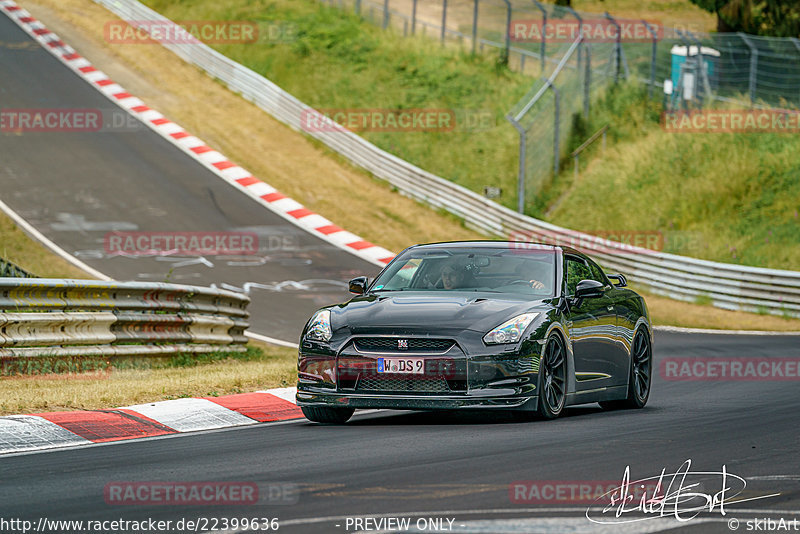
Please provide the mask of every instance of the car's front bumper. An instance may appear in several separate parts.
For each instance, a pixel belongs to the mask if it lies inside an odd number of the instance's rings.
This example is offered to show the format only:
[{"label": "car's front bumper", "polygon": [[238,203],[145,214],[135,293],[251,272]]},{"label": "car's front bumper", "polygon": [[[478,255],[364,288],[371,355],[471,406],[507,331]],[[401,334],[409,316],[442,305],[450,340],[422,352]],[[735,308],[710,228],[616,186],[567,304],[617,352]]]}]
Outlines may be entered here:
[{"label": "car's front bumper", "polygon": [[465,409],[480,409],[485,408],[519,410],[536,410],[538,399],[536,395],[523,396],[493,395],[488,395],[483,392],[479,395],[462,394],[456,395],[432,395],[361,393],[347,393],[332,391],[326,391],[314,388],[298,389],[296,397],[298,406],[317,406],[344,407],[360,409],[436,410]]}]

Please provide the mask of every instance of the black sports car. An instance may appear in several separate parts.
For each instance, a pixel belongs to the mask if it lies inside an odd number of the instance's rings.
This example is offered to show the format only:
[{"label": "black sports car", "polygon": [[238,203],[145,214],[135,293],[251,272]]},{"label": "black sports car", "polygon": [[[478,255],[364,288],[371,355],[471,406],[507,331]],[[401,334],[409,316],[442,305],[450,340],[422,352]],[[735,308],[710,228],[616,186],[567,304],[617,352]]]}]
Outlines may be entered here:
[{"label": "black sports car", "polygon": [[485,408],[526,410],[548,419],[558,417],[567,405],[598,402],[605,408],[642,408],[648,400],[652,369],[652,330],[644,298],[627,288],[624,275],[607,275],[589,256],[567,247],[514,242],[481,241],[442,243],[413,246],[400,253],[370,284],[364,276],[350,280],[350,291],[358,295],[345,303],[323,308],[315,313],[304,328],[299,351],[297,402],[309,420],[326,423],[344,423],[356,408],[429,409]]}]

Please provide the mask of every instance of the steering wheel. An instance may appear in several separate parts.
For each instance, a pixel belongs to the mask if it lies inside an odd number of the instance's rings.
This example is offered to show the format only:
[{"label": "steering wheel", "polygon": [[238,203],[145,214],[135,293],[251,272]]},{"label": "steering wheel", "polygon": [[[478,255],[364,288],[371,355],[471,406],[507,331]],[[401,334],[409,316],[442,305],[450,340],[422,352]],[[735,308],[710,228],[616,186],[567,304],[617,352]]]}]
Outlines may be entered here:
[{"label": "steering wheel", "polygon": [[527,280],[519,279],[510,282],[506,285],[512,286],[510,285],[525,285],[533,289],[544,289],[545,287],[543,283],[537,280]]}]

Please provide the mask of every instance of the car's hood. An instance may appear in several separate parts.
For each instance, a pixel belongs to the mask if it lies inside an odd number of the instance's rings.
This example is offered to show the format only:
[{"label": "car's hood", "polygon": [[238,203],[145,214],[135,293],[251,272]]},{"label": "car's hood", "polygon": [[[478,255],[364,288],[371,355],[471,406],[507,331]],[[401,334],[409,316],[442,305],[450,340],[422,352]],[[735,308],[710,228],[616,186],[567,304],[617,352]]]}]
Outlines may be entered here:
[{"label": "car's hood", "polygon": [[447,330],[473,330],[481,332],[487,331],[510,318],[543,305],[543,300],[526,300],[520,297],[495,293],[465,292],[444,293],[432,292],[402,292],[373,294],[357,297],[347,303],[331,308],[333,329],[346,328],[353,334],[380,333],[435,333]]}]

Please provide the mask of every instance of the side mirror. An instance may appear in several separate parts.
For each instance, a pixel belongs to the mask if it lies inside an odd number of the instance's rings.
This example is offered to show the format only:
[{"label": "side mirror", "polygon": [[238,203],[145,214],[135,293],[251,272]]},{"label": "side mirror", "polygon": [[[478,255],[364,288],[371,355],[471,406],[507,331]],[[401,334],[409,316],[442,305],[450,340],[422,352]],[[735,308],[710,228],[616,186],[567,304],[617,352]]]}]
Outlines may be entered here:
[{"label": "side mirror", "polygon": [[580,281],[577,285],[575,293],[575,298],[594,298],[602,296],[604,284],[595,280],[587,280],[589,279]]},{"label": "side mirror", "polygon": [[611,280],[617,282],[613,284],[617,287],[627,287],[627,281],[626,277],[622,274],[608,274],[607,277]]},{"label": "side mirror", "polygon": [[351,279],[349,282],[349,291],[354,294],[361,295],[365,293],[367,288],[368,280],[366,276],[361,276]]}]

